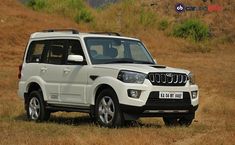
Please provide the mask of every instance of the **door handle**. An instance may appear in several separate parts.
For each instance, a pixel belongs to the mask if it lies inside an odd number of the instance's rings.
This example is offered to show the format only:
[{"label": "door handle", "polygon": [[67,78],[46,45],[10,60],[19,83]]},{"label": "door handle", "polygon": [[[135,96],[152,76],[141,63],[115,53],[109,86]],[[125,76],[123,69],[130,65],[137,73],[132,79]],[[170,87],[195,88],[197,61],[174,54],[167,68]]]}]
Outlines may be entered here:
[{"label": "door handle", "polygon": [[48,69],[49,68],[43,67],[40,69],[42,72],[46,72]]},{"label": "door handle", "polygon": [[72,71],[70,70],[72,69],[66,68],[64,69],[64,73],[68,73]]}]

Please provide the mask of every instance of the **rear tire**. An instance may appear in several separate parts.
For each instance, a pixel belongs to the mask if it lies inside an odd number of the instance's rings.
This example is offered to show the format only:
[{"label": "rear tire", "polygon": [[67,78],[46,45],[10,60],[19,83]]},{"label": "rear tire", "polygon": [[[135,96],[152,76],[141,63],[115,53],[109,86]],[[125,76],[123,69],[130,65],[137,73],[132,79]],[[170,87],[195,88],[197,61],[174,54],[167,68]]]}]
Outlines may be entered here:
[{"label": "rear tire", "polygon": [[116,93],[111,89],[105,89],[99,94],[97,99],[96,102],[95,109],[95,113],[96,121],[97,121],[99,125],[106,127],[119,127],[123,125],[124,124],[124,120],[122,111],[120,109],[119,104]]},{"label": "rear tire", "polygon": [[30,92],[28,101],[27,102],[26,106],[27,118],[30,120],[39,121],[39,122],[43,121],[47,121],[50,117],[50,112],[44,107],[46,107],[45,103],[43,99],[43,96],[41,91],[33,91],[31,92]]}]

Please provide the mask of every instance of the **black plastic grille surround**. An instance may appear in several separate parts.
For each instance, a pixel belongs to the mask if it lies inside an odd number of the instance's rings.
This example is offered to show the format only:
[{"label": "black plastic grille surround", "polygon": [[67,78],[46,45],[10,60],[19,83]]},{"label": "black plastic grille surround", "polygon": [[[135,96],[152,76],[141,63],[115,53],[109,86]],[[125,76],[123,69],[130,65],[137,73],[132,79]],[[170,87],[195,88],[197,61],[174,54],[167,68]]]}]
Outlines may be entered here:
[{"label": "black plastic grille surround", "polygon": [[173,109],[177,107],[177,108],[181,108],[183,109],[188,107],[192,105],[191,104],[190,93],[188,92],[183,92],[183,99],[160,99],[159,96],[159,92],[157,91],[153,91],[155,92],[151,92],[146,103],[146,106],[151,107],[156,107],[161,106],[163,110],[164,109]]},{"label": "black plastic grille surround", "polygon": [[149,80],[153,85],[162,86],[185,86],[186,82],[187,84],[188,76],[186,74],[180,73],[163,72],[155,72],[153,73],[149,73],[147,77],[148,80],[149,78]]}]

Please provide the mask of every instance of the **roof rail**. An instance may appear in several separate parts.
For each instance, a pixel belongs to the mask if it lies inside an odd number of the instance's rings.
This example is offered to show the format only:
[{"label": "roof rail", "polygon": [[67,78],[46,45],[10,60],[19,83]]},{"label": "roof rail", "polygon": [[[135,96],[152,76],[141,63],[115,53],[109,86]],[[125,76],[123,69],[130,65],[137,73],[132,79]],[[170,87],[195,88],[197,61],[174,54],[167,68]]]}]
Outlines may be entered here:
[{"label": "roof rail", "polygon": [[121,36],[119,33],[115,32],[90,32],[88,33],[94,34],[98,34],[111,35]]},{"label": "roof rail", "polygon": [[75,29],[47,29],[49,30],[44,30],[41,32],[54,32],[65,31],[69,31],[67,32],[71,31],[73,35],[74,34],[80,34],[78,33],[80,32]]}]

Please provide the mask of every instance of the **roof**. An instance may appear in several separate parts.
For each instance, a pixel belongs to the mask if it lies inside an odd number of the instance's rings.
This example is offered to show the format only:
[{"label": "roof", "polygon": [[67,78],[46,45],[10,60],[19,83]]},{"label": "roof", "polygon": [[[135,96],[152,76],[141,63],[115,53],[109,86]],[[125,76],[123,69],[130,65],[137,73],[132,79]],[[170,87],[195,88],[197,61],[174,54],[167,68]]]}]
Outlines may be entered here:
[{"label": "roof", "polygon": [[41,32],[36,32],[32,34],[30,38],[33,39],[46,38],[61,37],[76,37],[80,38],[89,37],[101,37],[112,38],[129,39],[133,40],[137,40],[139,39],[129,37],[119,36],[121,35],[115,32],[95,32],[85,33],[81,33],[75,30],[71,29],[69,29],[55,30],[51,29],[53,30],[45,30]]}]

